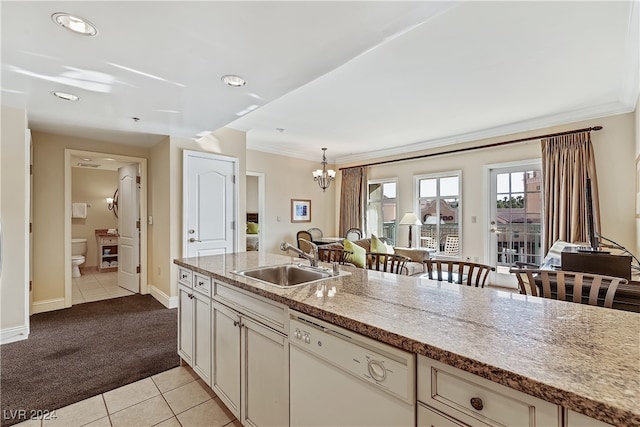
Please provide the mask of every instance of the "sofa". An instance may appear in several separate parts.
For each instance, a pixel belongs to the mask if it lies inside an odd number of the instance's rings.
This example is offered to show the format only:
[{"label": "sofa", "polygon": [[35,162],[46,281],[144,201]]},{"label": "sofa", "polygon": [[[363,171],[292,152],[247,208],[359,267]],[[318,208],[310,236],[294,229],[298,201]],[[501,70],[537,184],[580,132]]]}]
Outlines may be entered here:
[{"label": "sofa", "polygon": [[[412,248],[392,247],[394,253],[405,256],[411,259],[411,261],[407,263],[403,269],[403,275],[416,276],[423,274],[426,272],[424,261],[430,259],[430,255],[431,251],[426,248]],[[357,245],[365,250],[366,253],[371,252],[371,238],[363,238],[350,243]],[[320,246],[326,248],[337,248],[344,249],[344,245],[340,242]]]}]

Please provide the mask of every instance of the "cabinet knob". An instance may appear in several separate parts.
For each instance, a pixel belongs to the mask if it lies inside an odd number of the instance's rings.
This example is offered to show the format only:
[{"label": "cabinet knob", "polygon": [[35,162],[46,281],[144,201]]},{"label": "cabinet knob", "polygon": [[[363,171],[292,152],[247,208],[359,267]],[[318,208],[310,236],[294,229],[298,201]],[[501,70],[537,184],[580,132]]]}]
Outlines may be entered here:
[{"label": "cabinet knob", "polygon": [[203,281],[199,281],[198,284],[199,286],[203,286],[204,284],[204,282]]},{"label": "cabinet knob", "polygon": [[234,326],[239,326],[240,322],[238,321],[234,321],[233,324],[234,322]]},{"label": "cabinet knob", "polygon": [[182,277],[184,279],[186,279],[188,277],[187,274],[183,274]]},{"label": "cabinet knob", "polygon": [[477,397],[474,397],[470,399],[470,403],[472,407],[476,410],[481,411],[483,408],[483,404],[482,399]]}]

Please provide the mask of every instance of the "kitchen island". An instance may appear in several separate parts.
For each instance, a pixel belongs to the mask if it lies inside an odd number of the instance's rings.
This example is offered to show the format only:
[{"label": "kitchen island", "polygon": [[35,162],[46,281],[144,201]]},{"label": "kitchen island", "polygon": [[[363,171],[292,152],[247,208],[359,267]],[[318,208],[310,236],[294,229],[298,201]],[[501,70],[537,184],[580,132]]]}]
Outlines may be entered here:
[{"label": "kitchen island", "polygon": [[640,314],[520,295],[511,292],[462,286],[423,279],[341,266],[353,274],[289,289],[283,289],[235,274],[234,271],[292,262],[289,256],[251,252],[174,260],[176,264],[213,280],[267,299],[295,310],[393,346],[426,357],[587,416],[614,425],[640,425]]}]

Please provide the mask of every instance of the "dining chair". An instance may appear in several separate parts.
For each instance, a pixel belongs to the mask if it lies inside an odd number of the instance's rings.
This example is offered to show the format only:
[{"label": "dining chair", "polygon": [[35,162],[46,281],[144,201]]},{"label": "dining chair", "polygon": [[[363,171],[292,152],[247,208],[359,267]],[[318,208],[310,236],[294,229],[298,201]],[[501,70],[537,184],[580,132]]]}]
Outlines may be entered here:
[{"label": "dining chair", "polygon": [[458,256],[459,252],[459,237],[454,235],[447,235],[445,243],[444,251],[444,255],[447,256]]},{"label": "dining chair", "polygon": [[298,249],[299,249],[307,253],[311,253],[311,249],[312,249],[309,243],[307,243],[312,241],[312,239],[311,234],[307,231],[305,230],[297,231],[296,238]]},{"label": "dining chair", "polygon": [[353,253],[340,248],[327,248],[320,246],[318,248],[318,257],[319,261],[332,263],[337,262],[340,264],[345,264],[347,257]]},{"label": "dining chair", "polygon": [[[520,292],[522,294],[578,303],[585,303],[590,305],[599,306],[600,294],[604,292],[604,298],[603,307],[612,309],[613,299],[619,285],[629,283],[626,279],[589,273],[525,268],[526,269],[511,269],[510,272],[515,274],[517,278]],[[568,299],[570,293],[571,299]]]},{"label": "dining chair", "polygon": [[421,277],[427,277],[432,280],[445,281],[458,284],[483,288],[485,285],[490,272],[495,271],[495,267],[482,264],[469,262],[448,260],[429,259],[423,261],[426,266],[427,272]]},{"label": "dining chair", "polygon": [[412,260],[410,258],[402,255],[373,252],[368,252],[366,255],[366,261],[367,269],[392,273],[399,274],[406,274],[405,265]]},{"label": "dining chair", "polygon": [[323,237],[323,233],[321,229],[313,227],[314,228],[310,228],[307,230],[310,234],[312,238],[312,239],[309,240],[316,241],[317,241]]},{"label": "dining chair", "polygon": [[360,240],[362,237],[362,231],[358,228],[350,228],[346,233],[345,239],[352,241]]},{"label": "dining chair", "polygon": [[437,244],[433,237],[425,236],[427,237],[421,237],[420,240],[420,246],[424,248],[432,249],[436,250],[437,248]]}]

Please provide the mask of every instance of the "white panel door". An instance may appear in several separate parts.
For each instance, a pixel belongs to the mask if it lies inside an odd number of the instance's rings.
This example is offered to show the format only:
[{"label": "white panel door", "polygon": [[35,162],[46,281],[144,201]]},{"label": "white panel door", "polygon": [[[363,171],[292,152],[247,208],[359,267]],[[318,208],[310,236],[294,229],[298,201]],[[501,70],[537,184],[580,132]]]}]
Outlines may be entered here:
[{"label": "white panel door", "polygon": [[133,164],[118,169],[119,174],[118,197],[118,229],[119,233],[118,248],[118,285],[132,292],[138,293],[140,291],[139,280],[140,275],[138,270],[140,257],[139,210],[139,185],[137,180],[138,176],[138,164]]},{"label": "white panel door", "polygon": [[183,160],[184,200],[183,253],[185,257],[191,257],[230,253],[235,252],[236,244],[236,189],[235,178],[237,166],[237,159],[204,153],[185,150]]}]

